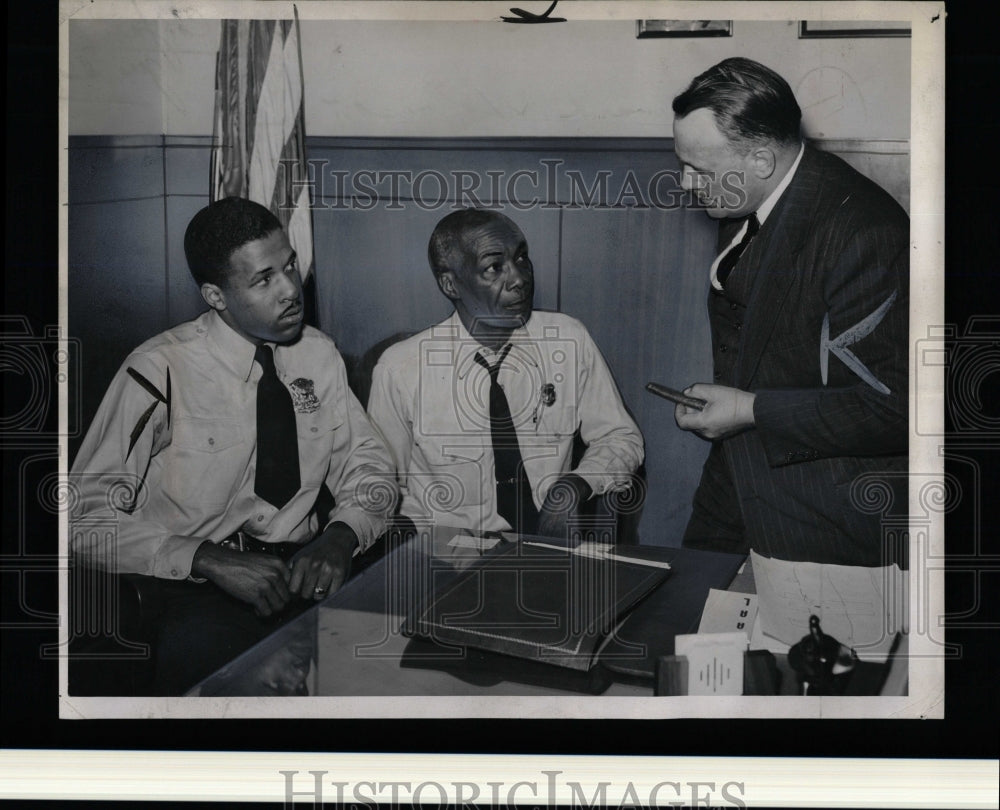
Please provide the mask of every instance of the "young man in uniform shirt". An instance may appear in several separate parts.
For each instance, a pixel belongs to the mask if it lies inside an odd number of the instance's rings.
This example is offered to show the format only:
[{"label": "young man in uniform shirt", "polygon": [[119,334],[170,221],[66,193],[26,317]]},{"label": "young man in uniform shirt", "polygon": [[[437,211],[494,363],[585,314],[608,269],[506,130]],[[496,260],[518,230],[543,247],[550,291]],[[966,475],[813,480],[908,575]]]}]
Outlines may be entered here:
[{"label": "young man in uniform shirt", "polygon": [[[70,546],[77,560],[101,569],[156,578],[163,605],[155,623],[156,690],[163,694],[179,694],[260,639],[299,608],[336,590],[348,575],[353,554],[366,551],[381,534],[395,499],[391,459],[347,385],[344,363],[330,338],[303,323],[302,285],[295,254],[277,218],[262,205],[240,198],[225,198],[205,207],[190,221],[184,240],[189,267],[209,308],[203,315],[150,339],[128,356],[109,388],[75,460],[72,473],[82,499]],[[109,519],[115,524],[111,540],[86,530],[88,521]]]}]

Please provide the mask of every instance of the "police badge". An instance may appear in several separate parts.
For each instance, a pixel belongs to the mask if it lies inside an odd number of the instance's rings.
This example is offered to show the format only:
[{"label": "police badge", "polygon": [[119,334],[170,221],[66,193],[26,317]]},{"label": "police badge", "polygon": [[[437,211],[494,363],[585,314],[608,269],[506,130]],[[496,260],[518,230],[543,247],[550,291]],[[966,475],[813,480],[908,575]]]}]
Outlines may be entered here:
[{"label": "police badge", "polygon": [[300,413],[308,414],[317,411],[320,404],[314,393],[314,381],[304,378],[298,378],[290,383],[290,391],[292,396],[295,412]]}]

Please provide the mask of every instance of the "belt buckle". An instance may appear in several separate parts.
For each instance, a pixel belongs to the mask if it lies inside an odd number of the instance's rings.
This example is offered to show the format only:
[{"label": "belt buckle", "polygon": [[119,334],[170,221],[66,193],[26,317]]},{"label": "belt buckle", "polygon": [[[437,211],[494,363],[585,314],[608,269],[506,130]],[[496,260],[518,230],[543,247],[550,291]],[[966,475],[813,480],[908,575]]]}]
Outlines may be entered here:
[{"label": "belt buckle", "polygon": [[238,531],[228,537],[220,543],[220,546],[241,552],[247,551],[244,534],[242,531]]}]

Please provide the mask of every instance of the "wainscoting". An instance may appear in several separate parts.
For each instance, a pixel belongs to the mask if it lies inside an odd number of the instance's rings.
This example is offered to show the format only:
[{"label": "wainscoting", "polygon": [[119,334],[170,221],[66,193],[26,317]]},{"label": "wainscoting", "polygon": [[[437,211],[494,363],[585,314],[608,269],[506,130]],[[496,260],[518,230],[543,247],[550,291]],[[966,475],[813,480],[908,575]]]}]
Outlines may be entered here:
[{"label": "wainscoting", "polygon": [[[679,545],[708,444],[675,428],[672,405],[643,391],[650,379],[676,387],[712,377],[706,310],[707,272],[715,251],[715,225],[680,196],[671,139],[374,139],[308,138],[313,174],[317,325],[334,338],[352,368],[373,346],[399,333],[416,331],[445,318],[451,308],[434,283],[426,259],[426,243],[435,223],[455,207],[479,203],[499,207],[525,231],[536,270],[536,308],[563,311],[584,322],[601,348],[646,439],[648,495],[640,529],[642,543]],[[69,147],[69,335],[80,340],[82,375],[72,385],[87,427],[112,376],[129,351],[150,336],[205,309],[183,259],[183,232],[192,215],[208,202],[210,137],[71,137]],[[828,141],[816,145],[834,152],[882,185],[909,208],[909,143],[897,141]],[[71,438],[71,456],[81,438]]]}]

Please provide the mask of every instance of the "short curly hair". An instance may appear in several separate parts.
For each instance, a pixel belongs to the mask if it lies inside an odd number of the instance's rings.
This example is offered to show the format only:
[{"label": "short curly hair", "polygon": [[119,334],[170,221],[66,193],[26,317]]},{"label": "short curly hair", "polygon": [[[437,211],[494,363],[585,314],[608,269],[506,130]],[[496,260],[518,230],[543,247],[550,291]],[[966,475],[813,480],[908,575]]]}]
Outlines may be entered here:
[{"label": "short curly hair", "polygon": [[229,261],[235,251],[249,242],[264,238],[282,227],[277,217],[267,208],[260,204],[241,197],[228,197],[216,201],[202,209],[193,217],[186,230],[184,238],[184,250],[190,272],[198,285],[209,283],[221,286],[225,284],[230,267]]},{"label": "short curly hair", "polygon": [[455,251],[464,247],[464,236],[467,231],[495,222],[504,222],[515,228],[518,226],[508,217],[498,211],[473,208],[467,208],[447,214],[436,226],[430,238],[428,246],[428,258],[430,266],[436,276],[449,270],[454,270]]}]

